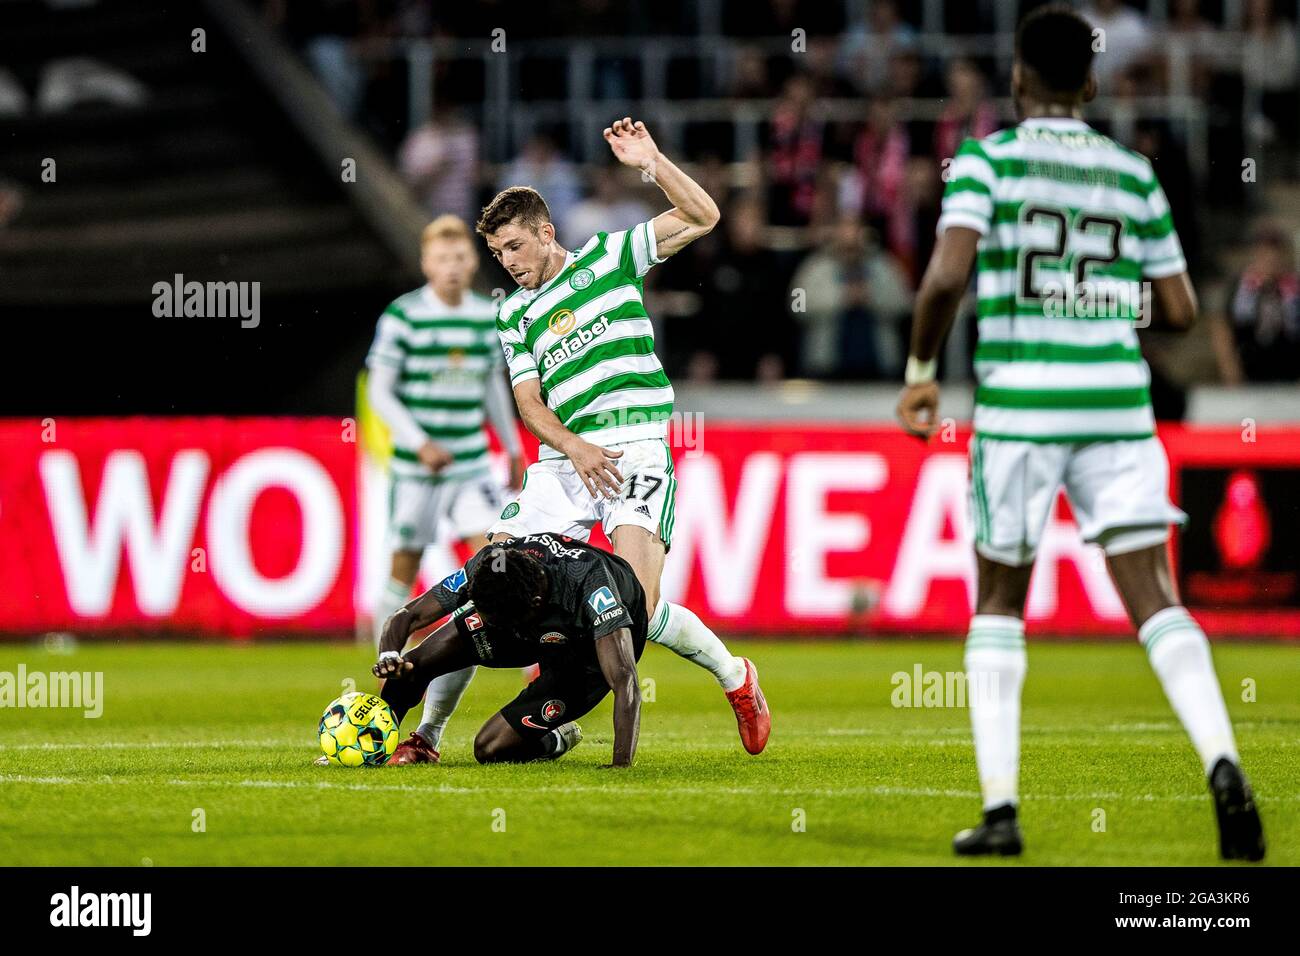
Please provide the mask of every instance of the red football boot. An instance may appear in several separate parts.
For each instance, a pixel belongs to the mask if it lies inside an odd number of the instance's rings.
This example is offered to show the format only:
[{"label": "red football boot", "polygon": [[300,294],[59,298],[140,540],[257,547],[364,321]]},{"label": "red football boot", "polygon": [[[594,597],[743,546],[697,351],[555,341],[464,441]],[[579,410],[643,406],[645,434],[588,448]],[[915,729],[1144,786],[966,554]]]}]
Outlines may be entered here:
[{"label": "red football boot", "polygon": [[742,686],[725,694],[736,715],[741,740],[748,754],[755,755],[761,753],[764,749],[770,733],[771,721],[770,713],[758,681],[756,668],[748,658],[742,658],[746,668],[746,678]]},{"label": "red football boot", "polygon": [[405,765],[423,763],[437,763],[441,760],[439,751],[430,746],[426,740],[417,733],[413,732],[407,739],[398,745],[391,758],[387,761],[387,765]]}]

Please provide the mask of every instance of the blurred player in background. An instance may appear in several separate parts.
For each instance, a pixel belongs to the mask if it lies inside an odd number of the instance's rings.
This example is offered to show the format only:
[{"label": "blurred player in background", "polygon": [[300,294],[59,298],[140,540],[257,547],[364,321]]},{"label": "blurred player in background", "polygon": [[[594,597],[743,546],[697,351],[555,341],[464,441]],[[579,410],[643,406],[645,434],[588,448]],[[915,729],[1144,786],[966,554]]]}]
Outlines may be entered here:
[{"label": "blurred player in background", "polygon": [[898,415],[907,431],[928,437],[939,423],[936,356],[965,292],[972,267],[978,264],[979,336],[971,475],[978,576],[977,606],[966,641],[965,664],[972,686],[992,689],[971,697],[970,710],[984,804],[984,823],[954,838],[957,854],[1019,854],[1023,845],[1017,820],[1021,689],[1026,671],[1023,615],[1035,553],[1060,487],[1064,486],[1085,540],[1098,544],[1159,681],[1201,759],[1216,807],[1223,858],[1258,860],[1265,854],[1262,832],[1204,633],[1178,601],[1167,551],[1170,524],[1187,520],[1168,500],[1168,461],[1154,431],[1149,370],[1141,357],[1134,320],[1143,314],[1139,280],[1150,280],[1158,320],[1183,329],[1195,318],[1197,303],[1164,194],[1147,159],[1091,129],[1082,119],[1082,105],[1094,95],[1092,26],[1068,7],[1057,4],[1030,13],[1018,30],[1012,84],[1020,126],[962,144],[950,169],[937,244],[918,295],[911,351]]},{"label": "blurred player in background", "polygon": [[[479,262],[468,226],[455,215],[442,215],[426,226],[422,238],[422,268],[428,284],[397,299],[382,314],[368,358],[368,401],[390,429],[393,441],[388,533],[392,551],[391,576],[378,599],[373,618],[377,645],[385,621],[410,599],[424,550],[438,535],[463,541],[476,553],[487,543],[485,535],[506,497],[489,470],[489,442],[483,425],[488,416],[510,459],[510,486],[520,487],[524,464],[495,331],[495,305],[469,288]],[[429,688],[418,733],[435,755],[447,721],[473,676],[474,667],[439,677]]]},{"label": "blurred player in background", "polygon": [[712,672],[736,713],[742,744],[751,755],[763,751],[770,729],[770,716],[752,662],[732,655],[714,633],[690,610],[660,598],[660,579],[673,531],[676,481],[666,436],[675,394],[654,351],[653,329],[642,300],[642,283],[650,268],[712,230],[721,215],[709,194],[661,153],[643,124],[624,117],[603,133],[618,161],[641,172],[661,188],[674,208],[626,231],[599,232],[574,252],[560,246],[547,204],[538,192],[524,185],[504,189],[484,210],[476,227],[497,259],[520,287],[499,306],[497,326],[521,418],[541,443],[540,461],[530,467],[518,498],[506,506],[490,531],[493,541],[550,531],[585,540],[599,521],[617,553],[632,566],[645,592],[649,617],[649,638]]}]

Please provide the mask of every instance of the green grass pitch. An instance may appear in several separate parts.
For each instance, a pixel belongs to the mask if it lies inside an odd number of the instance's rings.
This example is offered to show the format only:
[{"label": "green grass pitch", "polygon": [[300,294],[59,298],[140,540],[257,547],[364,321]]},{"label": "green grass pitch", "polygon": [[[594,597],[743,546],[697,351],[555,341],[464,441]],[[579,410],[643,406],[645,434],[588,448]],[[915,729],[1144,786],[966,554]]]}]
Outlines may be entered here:
[{"label": "green grass pitch", "polygon": [[[628,772],[607,770],[612,732],[609,701],[582,720],[587,739],[558,763],[481,767],[472,760],[471,740],[480,723],[522,686],[518,671],[480,671],[448,730],[442,766],[354,769],[312,767],[317,716],[348,680],[372,690],[366,650],[343,644],[206,645],[83,644],[67,655],[32,645],[0,645],[0,671],[103,671],[105,707],[99,720],[58,709],[0,709],[0,858],[12,865],[359,865],[956,864],[948,845],[954,831],[977,820],[979,803],[967,712],[958,708],[896,708],[890,703],[895,671],[960,669],[961,647],[957,641],[833,642],[733,642],[733,647],[756,660],[775,720],[768,751],[756,758],[743,753],[723,694],[704,672],[650,645],[640,671],[655,683],[644,710],[637,766]],[[1021,766],[1027,865],[1195,865],[1217,863],[1213,813],[1197,760],[1137,645],[1030,642]],[[1218,642],[1215,657],[1245,763],[1260,802],[1272,864],[1300,865],[1300,648]],[[1253,679],[1256,701],[1242,701],[1244,680]]]}]

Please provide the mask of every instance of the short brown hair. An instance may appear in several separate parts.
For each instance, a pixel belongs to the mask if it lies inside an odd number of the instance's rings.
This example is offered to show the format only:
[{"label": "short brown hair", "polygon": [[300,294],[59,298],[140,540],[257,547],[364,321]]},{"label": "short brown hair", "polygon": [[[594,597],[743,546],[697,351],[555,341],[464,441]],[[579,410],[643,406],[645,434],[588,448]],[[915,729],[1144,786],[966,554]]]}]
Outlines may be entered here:
[{"label": "short brown hair", "polygon": [[437,217],[424,228],[421,239],[421,249],[436,240],[464,240],[473,242],[467,225],[461,218],[453,214],[444,214]]},{"label": "short brown hair", "polygon": [[507,224],[516,223],[535,231],[543,224],[551,221],[549,209],[544,199],[535,189],[525,186],[512,186],[500,191],[482,211],[475,229],[479,235],[488,236]]}]

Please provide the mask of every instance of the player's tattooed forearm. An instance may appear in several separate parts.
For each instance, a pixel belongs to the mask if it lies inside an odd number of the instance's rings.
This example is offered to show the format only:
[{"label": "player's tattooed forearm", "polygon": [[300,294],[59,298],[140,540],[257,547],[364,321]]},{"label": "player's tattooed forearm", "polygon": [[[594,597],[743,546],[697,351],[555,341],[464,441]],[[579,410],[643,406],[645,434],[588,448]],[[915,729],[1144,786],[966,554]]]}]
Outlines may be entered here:
[{"label": "player's tattooed forearm", "polygon": [[659,242],[663,242],[673,238],[687,231],[687,226],[683,226],[676,230],[661,237],[660,236]]}]

